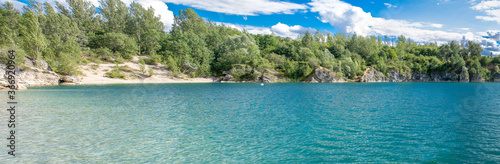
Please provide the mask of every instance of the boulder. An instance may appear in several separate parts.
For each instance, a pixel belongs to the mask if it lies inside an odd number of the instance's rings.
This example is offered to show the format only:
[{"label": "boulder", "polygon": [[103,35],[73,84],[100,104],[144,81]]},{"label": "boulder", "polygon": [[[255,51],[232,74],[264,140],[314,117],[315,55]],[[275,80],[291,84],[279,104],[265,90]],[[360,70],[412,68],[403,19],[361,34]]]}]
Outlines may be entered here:
[{"label": "boulder", "polygon": [[59,83],[61,84],[68,85],[81,84],[81,83],[80,79],[76,76],[72,75],[67,75],[69,76],[64,76],[60,78]]},{"label": "boulder", "polygon": [[43,60],[39,59],[35,60],[31,58],[27,57],[25,57],[25,63],[24,61],[25,66],[30,67],[35,67],[35,62],[36,64],[36,68],[39,68],[44,70],[53,71],[47,62]]},{"label": "boulder", "polygon": [[[255,78],[255,82],[270,83],[274,83],[279,81],[281,76],[279,72],[273,69],[264,69],[260,72],[260,75]],[[256,70],[257,69],[254,69],[254,73]],[[281,80],[283,80],[282,78]]]},{"label": "boulder", "polygon": [[334,72],[330,70],[323,67],[318,67],[309,75],[306,81],[308,82],[317,83],[322,83],[341,82],[345,82],[341,76],[336,76],[338,75]]},{"label": "boulder", "polygon": [[267,83],[274,83],[278,81],[278,77],[272,74],[265,73],[263,74],[262,74],[260,78],[260,82]]},{"label": "boulder", "polygon": [[234,79],[234,77],[228,73],[230,72],[228,71],[223,71],[223,74],[222,81],[233,81]]},{"label": "boulder", "polygon": [[387,82],[391,81],[381,72],[378,72],[378,71],[371,67],[366,70],[364,75],[362,76],[360,81],[363,82]]}]

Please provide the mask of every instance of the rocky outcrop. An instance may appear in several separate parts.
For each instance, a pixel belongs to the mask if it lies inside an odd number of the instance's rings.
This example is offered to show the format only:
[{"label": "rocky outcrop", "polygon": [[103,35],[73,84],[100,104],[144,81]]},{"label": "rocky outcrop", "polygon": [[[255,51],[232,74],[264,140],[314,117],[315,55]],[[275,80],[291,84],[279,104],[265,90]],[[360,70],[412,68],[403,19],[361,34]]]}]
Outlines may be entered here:
[{"label": "rocky outcrop", "polygon": [[263,73],[257,82],[269,83],[273,83],[278,82],[278,77],[272,74],[270,74],[264,73],[264,75]]},{"label": "rocky outcrop", "polygon": [[340,76],[339,76],[334,72],[330,70],[323,67],[318,67],[310,74],[306,80],[307,82],[318,83],[324,83],[341,82],[345,82],[343,78]]},{"label": "rocky outcrop", "polygon": [[[364,75],[361,78],[360,82],[459,82],[459,76],[455,73],[444,72],[438,73],[431,73],[430,76],[424,73],[417,73],[408,71],[404,71],[396,70],[388,72],[388,77],[381,72],[379,72],[371,67],[366,70]],[[464,81],[468,81],[468,77],[461,79]]]},{"label": "rocky outcrop", "polygon": [[268,83],[273,83],[278,82],[280,78],[279,79],[280,75],[279,72],[276,71],[272,69],[263,69],[262,72],[260,72],[256,69],[254,69],[254,73],[260,74],[255,78],[256,79],[253,81],[257,82]]},{"label": "rocky outcrop", "polygon": [[456,73],[442,72],[440,73],[431,73],[431,77],[433,82],[458,82],[458,75]]},{"label": "rocky outcrop", "polygon": [[78,76],[71,75],[67,75],[69,76],[64,76],[60,78],[59,83],[59,84],[64,85],[72,85],[81,84],[80,78],[76,77]]},{"label": "rocky outcrop", "polygon": [[[53,71],[52,69],[46,61],[39,59],[35,60],[28,57],[24,57],[25,59],[24,65],[27,67],[34,67],[39,68],[43,70]],[[36,63],[36,67],[35,65]]]},{"label": "rocky outcrop", "polygon": [[432,81],[431,77],[425,73],[413,73],[412,76],[411,81],[414,82],[428,82]]},{"label": "rocky outcrop", "polygon": [[389,82],[408,82],[412,81],[412,75],[409,71],[405,71],[395,70],[396,71],[392,71],[388,72],[389,76]]},{"label": "rocky outcrop", "polygon": [[460,74],[459,77],[459,82],[468,82],[470,81],[469,76],[469,72],[468,74],[467,68],[464,67],[464,68]]},{"label": "rocky outcrop", "polygon": [[389,82],[389,78],[388,78],[381,72],[379,72],[373,68],[369,67],[371,68],[367,68],[364,75],[362,76],[360,81],[363,82]]},{"label": "rocky outcrop", "polygon": [[223,74],[222,81],[233,81],[234,79],[234,77],[228,72],[230,71],[223,71]]},{"label": "rocky outcrop", "polygon": [[484,81],[481,76],[480,73],[471,73],[471,77],[470,82],[484,82]]},{"label": "rocky outcrop", "polygon": [[493,78],[492,81],[495,82],[500,82],[500,73],[498,72],[497,72],[493,74],[492,77]]},{"label": "rocky outcrop", "polygon": [[[33,62],[30,58],[25,58],[25,64],[23,70],[16,66],[15,72],[15,76],[17,87],[17,89],[26,89],[26,86],[50,85],[58,85],[60,78],[55,72],[51,71],[51,69],[45,61],[41,60],[37,60],[37,66],[39,67],[34,67]],[[0,62],[0,86],[6,87],[8,84],[8,75],[4,73],[6,73],[6,65]]]}]

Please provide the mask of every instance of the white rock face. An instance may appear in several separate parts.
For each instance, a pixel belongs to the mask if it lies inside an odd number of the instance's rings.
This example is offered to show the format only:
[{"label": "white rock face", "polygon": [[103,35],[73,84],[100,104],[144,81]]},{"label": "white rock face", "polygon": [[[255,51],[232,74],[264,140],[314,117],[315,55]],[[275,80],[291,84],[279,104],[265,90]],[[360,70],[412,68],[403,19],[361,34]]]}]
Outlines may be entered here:
[{"label": "white rock face", "polygon": [[[45,61],[41,60],[37,60],[38,68],[33,66],[32,62],[29,58],[25,58],[25,67],[29,67],[23,71],[16,67],[15,72],[15,77],[18,90],[19,89],[26,89],[26,86],[51,85],[58,85],[59,83],[60,76],[53,72]],[[8,76],[6,73],[7,65],[0,63],[0,86],[7,87],[8,85]]]},{"label": "white rock face", "polygon": [[361,78],[361,82],[457,82],[460,80],[464,82],[469,82],[468,77],[464,76],[464,77],[460,76],[455,73],[444,72],[438,73],[431,73],[430,76],[424,73],[419,73],[404,71],[397,70],[388,72],[388,77],[381,72],[379,72],[373,68],[368,68],[364,75]]},{"label": "white rock face", "polygon": [[386,77],[382,72],[378,72],[376,69],[372,68],[367,68],[370,70],[365,71],[365,73],[361,78],[361,82],[389,82],[389,78]]},{"label": "white rock face", "polygon": [[335,72],[332,71],[322,67],[319,67],[314,70],[306,81],[308,82],[319,83],[324,83],[341,82],[346,82],[342,79],[343,78],[336,75]]}]

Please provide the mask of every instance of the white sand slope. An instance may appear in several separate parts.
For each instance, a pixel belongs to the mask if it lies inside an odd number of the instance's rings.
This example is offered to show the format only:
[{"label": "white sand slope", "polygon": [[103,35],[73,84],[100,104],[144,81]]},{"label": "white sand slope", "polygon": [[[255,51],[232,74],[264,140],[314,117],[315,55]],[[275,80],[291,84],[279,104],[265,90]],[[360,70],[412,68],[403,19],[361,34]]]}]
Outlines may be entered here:
[{"label": "white sand slope", "polygon": [[80,70],[83,74],[78,77],[81,79],[82,84],[112,84],[135,83],[208,83],[214,81],[210,78],[186,78],[184,79],[174,78],[168,70],[161,64],[157,65],[146,65],[146,70],[152,68],[155,75],[149,77],[143,74],[140,70],[140,66],[137,62],[139,58],[137,56],[130,62],[126,62],[122,64],[118,64],[118,66],[127,66],[131,68],[132,72],[124,72],[126,75],[126,79],[122,79],[105,77],[106,72],[112,71],[117,64],[101,64],[91,63],[84,65],[80,66]]}]

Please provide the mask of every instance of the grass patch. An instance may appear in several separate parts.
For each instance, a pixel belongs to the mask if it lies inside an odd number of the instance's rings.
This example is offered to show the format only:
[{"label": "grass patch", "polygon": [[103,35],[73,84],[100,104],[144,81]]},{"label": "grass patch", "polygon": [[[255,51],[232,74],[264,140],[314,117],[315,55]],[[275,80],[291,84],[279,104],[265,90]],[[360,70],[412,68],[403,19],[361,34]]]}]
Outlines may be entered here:
[{"label": "grass patch", "polygon": [[105,74],[106,77],[115,78],[126,79],[126,77],[124,73],[123,74],[122,70],[116,68],[111,71],[106,73]]},{"label": "grass patch", "polygon": [[125,72],[132,72],[136,71],[136,70],[126,65],[122,66],[119,66],[117,65],[112,67],[115,69],[118,69]]},{"label": "grass patch", "polygon": [[99,65],[97,64],[93,64],[95,65],[91,65],[91,67],[93,70],[97,70],[99,67]]}]

